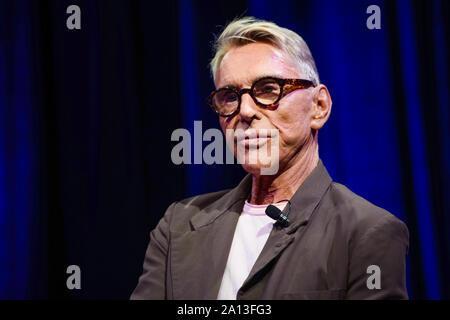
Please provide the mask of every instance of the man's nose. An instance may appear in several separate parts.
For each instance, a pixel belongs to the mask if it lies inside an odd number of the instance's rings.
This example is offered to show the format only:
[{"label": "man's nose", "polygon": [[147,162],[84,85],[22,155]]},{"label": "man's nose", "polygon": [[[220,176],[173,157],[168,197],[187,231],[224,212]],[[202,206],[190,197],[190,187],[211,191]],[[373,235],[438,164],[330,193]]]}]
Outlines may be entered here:
[{"label": "man's nose", "polygon": [[251,120],[254,116],[258,107],[255,103],[248,91],[241,96],[241,102],[240,111],[239,113],[242,118],[246,120]]}]

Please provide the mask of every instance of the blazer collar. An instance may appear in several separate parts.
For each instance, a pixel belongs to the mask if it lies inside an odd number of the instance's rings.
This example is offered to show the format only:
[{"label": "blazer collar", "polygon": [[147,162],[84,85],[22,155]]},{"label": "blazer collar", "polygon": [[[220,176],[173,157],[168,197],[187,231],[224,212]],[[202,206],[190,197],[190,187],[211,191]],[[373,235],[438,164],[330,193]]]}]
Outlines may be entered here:
[{"label": "blazer collar", "polygon": [[[307,223],[315,209],[332,182],[332,180],[320,158],[317,165],[317,166],[310,174],[297,190],[291,199],[291,209],[288,217],[291,222],[291,225],[285,229],[286,233],[293,233],[300,226]],[[288,205],[283,211],[286,213]]]},{"label": "blazer collar", "polygon": [[[332,180],[320,158],[317,166],[297,190],[291,199],[291,209],[288,217],[292,224],[284,230],[289,234],[296,230],[299,226],[304,224],[308,221],[323,195],[330,185]],[[223,196],[203,209],[190,220],[191,224],[194,229],[198,229],[211,223],[228,210],[238,202],[242,202],[242,207],[251,190],[252,180],[251,174],[247,174],[241,181],[238,186],[228,192]],[[288,206],[282,211],[286,213]]]},{"label": "blazer collar", "polygon": [[238,186],[228,192],[223,196],[203,209],[198,213],[194,216],[190,220],[192,227],[196,230],[213,222],[221,215],[228,210],[238,202],[242,202],[242,208],[245,200],[248,196],[251,190],[252,178],[250,174],[247,174],[241,181]]}]

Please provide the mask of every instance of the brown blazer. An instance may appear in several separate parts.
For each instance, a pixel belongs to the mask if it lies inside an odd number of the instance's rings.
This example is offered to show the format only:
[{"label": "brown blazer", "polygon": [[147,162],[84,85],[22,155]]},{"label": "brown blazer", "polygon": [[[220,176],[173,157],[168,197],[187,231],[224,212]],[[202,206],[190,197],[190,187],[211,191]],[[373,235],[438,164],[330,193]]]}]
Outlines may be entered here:
[{"label": "brown blazer", "polygon": [[[343,185],[333,182],[320,160],[317,166],[295,193],[291,200],[292,206],[289,216],[291,223],[287,228],[274,227],[263,249],[251,271],[238,293],[237,299],[408,299],[405,281],[405,260],[409,243],[409,233],[405,224],[388,212],[372,204],[353,193]],[[245,201],[251,189],[252,178],[248,174],[236,188],[197,196],[174,203],[169,207],[157,226],[150,234],[150,239],[143,266],[143,273],[130,299],[216,299],[224,272],[236,225]],[[367,282],[371,274],[366,270],[372,264],[380,267],[380,289],[368,289]]]}]

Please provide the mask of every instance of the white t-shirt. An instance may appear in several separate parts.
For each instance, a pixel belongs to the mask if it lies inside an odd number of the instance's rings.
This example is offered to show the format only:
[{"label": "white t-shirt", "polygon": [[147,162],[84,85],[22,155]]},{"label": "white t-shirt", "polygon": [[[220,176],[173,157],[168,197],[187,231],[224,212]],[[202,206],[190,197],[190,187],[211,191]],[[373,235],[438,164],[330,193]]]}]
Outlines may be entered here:
[{"label": "white t-shirt", "polygon": [[[248,276],[267,240],[275,221],[264,213],[268,205],[254,205],[245,201],[244,207],[237,224],[234,235],[225,270],[222,280],[217,299],[222,300],[235,300],[238,291]],[[281,210],[285,208],[286,202],[272,204],[276,206]]]}]

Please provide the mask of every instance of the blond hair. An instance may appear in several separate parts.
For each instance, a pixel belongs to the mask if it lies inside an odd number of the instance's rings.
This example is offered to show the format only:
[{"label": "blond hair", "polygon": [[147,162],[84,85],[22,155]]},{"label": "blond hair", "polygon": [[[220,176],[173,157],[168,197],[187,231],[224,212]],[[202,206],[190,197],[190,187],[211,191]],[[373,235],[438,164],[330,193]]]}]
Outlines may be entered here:
[{"label": "blond hair", "polygon": [[245,45],[249,43],[260,42],[268,43],[280,49],[286,53],[298,67],[303,76],[312,81],[317,86],[320,82],[318,72],[312,55],[306,43],[300,35],[288,29],[280,27],[272,22],[257,19],[253,17],[243,17],[233,21],[226,26],[218,38],[216,38],[213,49],[214,51],[214,56],[210,63],[210,68],[212,76],[215,81],[217,71],[224,56],[231,48]]}]

